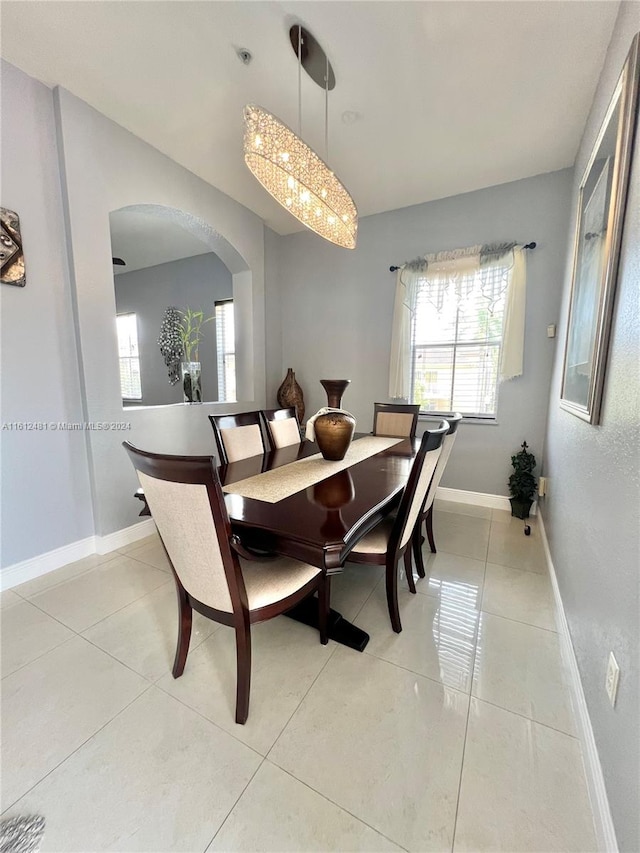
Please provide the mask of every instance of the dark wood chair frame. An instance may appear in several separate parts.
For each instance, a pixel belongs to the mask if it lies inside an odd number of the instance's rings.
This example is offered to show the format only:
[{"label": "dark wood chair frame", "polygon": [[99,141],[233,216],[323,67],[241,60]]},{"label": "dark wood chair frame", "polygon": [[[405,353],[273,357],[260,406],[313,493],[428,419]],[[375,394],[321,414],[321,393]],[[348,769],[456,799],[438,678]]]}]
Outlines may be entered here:
[{"label": "dark wood chair frame", "polygon": [[257,555],[244,548],[238,536],[232,533],[214,458],[209,456],[174,456],[150,453],[137,448],[128,442],[122,442],[135,468],[151,477],[172,482],[202,485],[206,487],[232,605],[232,612],[218,610],[196,599],[185,590],[174,568],[159,530],[160,537],[172,571],[177,591],[179,611],[178,638],[172,673],[174,678],[180,677],[184,670],[190,643],[193,609],[214,621],[235,628],[237,666],[236,723],[244,724],[248,718],[251,674],[251,642],[250,625],[267,620],[286,612],[315,591],[318,597],[318,622],[321,644],[326,645],[328,641],[328,619],[330,600],[330,579],[323,571],[293,594],[281,600],[260,608],[250,610],[239,557],[267,563],[264,570],[268,572],[268,561],[278,555]]},{"label": "dark wood chair frame", "polygon": [[377,418],[379,413],[392,413],[413,414],[413,419],[409,437],[414,438],[416,434],[419,413],[420,409],[419,405],[407,404],[379,403],[377,401],[374,405],[373,434],[377,434],[376,431]]},{"label": "dark wood chair frame", "polygon": [[411,546],[415,547],[415,540],[421,538],[420,514],[409,538],[404,547],[400,546],[408,519],[410,509],[419,481],[420,474],[426,454],[440,447],[449,427],[445,420],[437,430],[425,431],[422,437],[420,448],[414,460],[408,480],[401,499],[389,538],[387,549],[384,554],[350,552],[345,561],[360,564],[386,565],[386,589],[388,609],[393,629],[396,633],[400,633],[402,629],[398,605],[397,589],[398,583],[398,566],[400,558],[404,559],[405,571],[415,593],[415,585],[413,581],[412,568]]},{"label": "dark wood chair frame", "polygon": [[208,417],[212,426],[216,443],[216,447],[221,465],[229,464],[229,462],[221,435],[221,430],[234,428],[243,426],[256,425],[260,428],[263,449],[262,453],[266,452],[260,411],[254,411],[250,412],[218,415],[209,415]]},{"label": "dark wood chair frame", "polygon": [[[421,514],[418,525],[419,530],[424,520],[428,542],[432,553],[437,553],[436,548],[433,531],[433,500],[428,509],[424,510]],[[422,552],[422,545],[425,540],[424,536],[414,538],[414,555],[417,571],[420,578],[425,578],[425,570]],[[456,433],[459,425],[463,418],[461,414],[457,413],[450,417],[446,416],[443,418],[450,424],[446,435],[452,435]]]},{"label": "dark wood chair frame", "polygon": [[295,419],[298,430],[300,433],[300,426],[295,407],[281,408],[266,410],[261,410],[261,414],[264,425],[265,434],[271,451],[275,451],[277,449],[274,442],[269,424],[274,421],[280,420]]}]

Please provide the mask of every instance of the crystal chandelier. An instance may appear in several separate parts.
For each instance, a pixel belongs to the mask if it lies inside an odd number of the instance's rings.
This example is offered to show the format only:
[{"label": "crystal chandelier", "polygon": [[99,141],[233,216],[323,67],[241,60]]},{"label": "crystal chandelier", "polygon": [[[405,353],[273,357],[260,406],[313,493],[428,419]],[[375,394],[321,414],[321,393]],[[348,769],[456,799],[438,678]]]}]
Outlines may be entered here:
[{"label": "crystal chandelier", "polygon": [[[351,249],[355,248],[357,232],[357,209],[349,193],[325,162],[296,134],[276,117],[260,106],[249,104],[244,108],[244,155],[246,164],[255,177],[278,202],[308,228],[334,244]],[[301,109],[300,93],[301,30],[300,26],[298,55],[299,81],[299,113]],[[326,89],[328,95],[328,64],[327,60]]]}]

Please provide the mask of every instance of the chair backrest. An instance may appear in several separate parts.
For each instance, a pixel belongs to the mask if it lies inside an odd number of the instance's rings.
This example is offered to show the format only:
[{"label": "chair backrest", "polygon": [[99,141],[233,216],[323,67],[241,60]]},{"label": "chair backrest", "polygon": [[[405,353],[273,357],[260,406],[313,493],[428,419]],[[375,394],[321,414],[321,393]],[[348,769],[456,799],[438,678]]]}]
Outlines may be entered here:
[{"label": "chair backrest", "polygon": [[298,420],[295,407],[278,409],[262,410],[261,414],[264,421],[267,436],[271,449],[275,450],[295,444],[299,444],[301,440]]},{"label": "chair backrest", "polygon": [[443,417],[449,423],[449,429],[443,440],[441,453],[437,463],[429,489],[423,510],[425,512],[430,509],[436,496],[436,492],[441,480],[457,435],[457,429],[463,417],[459,412],[452,415]]},{"label": "chair backrest", "polygon": [[373,434],[378,435],[401,437],[415,437],[420,405],[391,404],[383,403],[374,403],[374,411]]},{"label": "chair backrest", "polygon": [[150,453],[137,448],[128,442],[122,442],[136,470],[152,515],[176,576],[189,595],[211,608],[229,613],[248,607],[246,592],[238,558],[230,547],[231,527],[216,469],[215,459],[211,456],[176,456]]},{"label": "chair backrest", "polygon": [[266,453],[261,426],[260,411],[254,411],[234,414],[218,415],[209,415],[215,438],[221,465],[253,456]]},{"label": "chair backrest", "polygon": [[439,458],[441,454],[442,443],[449,428],[447,421],[443,421],[437,429],[424,432],[419,450],[414,461],[398,510],[389,543],[390,548],[404,548],[410,540],[414,527],[421,516],[421,512]]}]

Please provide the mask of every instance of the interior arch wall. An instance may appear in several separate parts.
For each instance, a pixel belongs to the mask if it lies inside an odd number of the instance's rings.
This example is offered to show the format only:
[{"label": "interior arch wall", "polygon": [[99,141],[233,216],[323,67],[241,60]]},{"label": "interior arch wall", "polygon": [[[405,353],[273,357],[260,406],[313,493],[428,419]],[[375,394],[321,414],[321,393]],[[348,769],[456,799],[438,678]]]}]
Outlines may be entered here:
[{"label": "interior arch wall", "polygon": [[[128,424],[126,428],[91,429],[84,432],[89,462],[95,533],[101,537],[136,523],[139,506],[132,496],[138,482],[121,444],[125,439],[152,451],[215,453],[207,413],[258,408],[265,406],[264,227],[260,218],[59,86],[54,97],[76,337],[80,366],[84,420],[92,424]],[[115,303],[110,246],[109,211],[136,205],[152,205],[179,213],[192,229],[197,228],[233,273],[243,325],[238,371],[241,401],[235,404],[219,403],[142,408],[123,412],[120,391],[115,326]]]}]

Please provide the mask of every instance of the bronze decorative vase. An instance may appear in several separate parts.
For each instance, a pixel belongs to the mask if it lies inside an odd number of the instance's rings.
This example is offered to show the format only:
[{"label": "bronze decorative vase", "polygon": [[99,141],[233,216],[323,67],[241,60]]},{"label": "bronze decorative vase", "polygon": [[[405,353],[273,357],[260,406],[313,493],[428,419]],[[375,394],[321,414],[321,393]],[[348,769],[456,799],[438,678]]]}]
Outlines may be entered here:
[{"label": "bronze decorative vase", "polygon": [[[316,441],[324,458],[331,461],[339,461],[343,459],[351,442],[356,423],[353,417],[343,412],[330,412],[315,418],[314,427]],[[351,380],[319,380],[327,393],[329,408],[340,408],[342,396]]]},{"label": "bronze decorative vase", "polygon": [[277,399],[278,405],[284,408],[295,407],[299,424],[302,424],[305,412],[305,408],[303,392],[295,378],[295,372],[290,368],[288,368],[286,376],[277,392]]},{"label": "bronze decorative vase", "polygon": [[328,400],[327,405],[331,408],[341,408],[341,401],[344,393],[351,380],[345,379],[321,379],[320,382],[326,391]]}]

